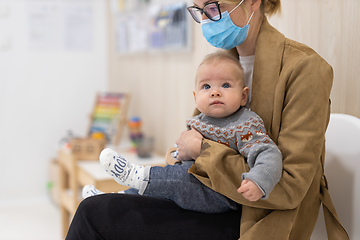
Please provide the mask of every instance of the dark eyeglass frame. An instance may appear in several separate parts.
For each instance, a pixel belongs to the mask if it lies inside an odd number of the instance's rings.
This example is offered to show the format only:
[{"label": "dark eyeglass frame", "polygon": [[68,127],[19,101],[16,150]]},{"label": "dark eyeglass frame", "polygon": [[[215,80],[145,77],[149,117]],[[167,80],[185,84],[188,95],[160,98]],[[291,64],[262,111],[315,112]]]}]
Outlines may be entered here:
[{"label": "dark eyeglass frame", "polygon": [[[187,7],[187,9],[192,17],[197,23],[201,23],[201,20],[199,21],[196,16],[196,15],[193,14],[192,9],[196,9],[196,10],[200,11],[201,15],[203,14],[207,15],[205,16],[212,21],[219,21],[222,17],[220,7],[219,1],[215,1],[217,2],[210,2],[206,4],[205,4],[203,8],[200,8],[196,6],[191,6]],[[207,6],[211,4],[215,4],[218,10],[219,14],[219,19],[212,19],[212,17],[205,11],[204,10],[206,7]]]}]

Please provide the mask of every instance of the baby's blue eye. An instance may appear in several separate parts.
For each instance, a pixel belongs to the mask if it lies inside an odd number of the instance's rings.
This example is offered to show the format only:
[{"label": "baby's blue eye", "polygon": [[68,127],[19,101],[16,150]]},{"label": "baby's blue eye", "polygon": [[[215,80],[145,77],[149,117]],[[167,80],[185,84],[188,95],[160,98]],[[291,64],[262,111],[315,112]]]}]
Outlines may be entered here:
[{"label": "baby's blue eye", "polygon": [[204,84],[203,89],[210,89],[210,85],[206,84]]},{"label": "baby's blue eye", "polygon": [[224,83],[223,86],[223,88],[229,88],[231,86],[227,83]]}]

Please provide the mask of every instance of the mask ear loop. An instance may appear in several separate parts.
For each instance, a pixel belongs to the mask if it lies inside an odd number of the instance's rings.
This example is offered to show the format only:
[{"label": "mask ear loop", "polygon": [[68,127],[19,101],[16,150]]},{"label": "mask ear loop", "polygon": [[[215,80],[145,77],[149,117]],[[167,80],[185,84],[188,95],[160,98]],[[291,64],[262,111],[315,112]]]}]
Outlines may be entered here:
[{"label": "mask ear loop", "polygon": [[[232,9],[229,13],[229,15],[238,7],[245,1],[243,0],[239,3],[239,4],[234,7],[234,9]],[[254,13],[253,11],[246,25],[248,25],[254,14]]]},{"label": "mask ear loop", "polygon": [[243,0],[239,3],[239,4],[234,7],[233,10],[232,9],[229,13],[229,15],[238,7],[245,1]]},{"label": "mask ear loop", "polygon": [[246,25],[248,25],[254,14],[254,13],[253,11]]}]

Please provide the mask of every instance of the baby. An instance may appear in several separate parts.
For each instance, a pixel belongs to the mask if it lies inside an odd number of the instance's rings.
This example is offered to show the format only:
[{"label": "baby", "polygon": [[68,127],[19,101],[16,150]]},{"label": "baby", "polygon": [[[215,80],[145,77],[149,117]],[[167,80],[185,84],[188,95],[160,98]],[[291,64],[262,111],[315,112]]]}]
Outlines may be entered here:
[{"label": "baby", "polygon": [[[189,118],[186,122],[189,129],[194,128],[206,138],[226,145],[234,149],[244,156],[251,170],[242,175],[243,180],[240,184],[239,192],[250,201],[256,201],[260,199],[266,199],[281,177],[282,171],[282,156],[280,150],[267,134],[262,119],[255,113],[244,107],[248,98],[249,88],[245,86],[243,69],[237,59],[225,52],[221,51],[207,56],[199,66],[196,74],[194,96],[196,107],[201,113],[195,117]],[[140,166],[130,162],[111,149],[104,149],[100,156],[101,165],[119,184],[132,187],[124,193],[135,193],[171,199],[181,207],[191,210],[203,212],[221,212],[237,208],[236,203],[222,195],[204,186],[193,176],[187,172],[195,160],[183,161],[179,164],[169,165],[165,167]],[[86,197],[102,193],[91,186],[85,186],[83,190],[83,196]],[[203,196],[206,200],[198,204],[202,197],[194,196],[193,192],[198,194],[204,192]],[[214,207],[214,202],[207,199],[217,199]]]}]

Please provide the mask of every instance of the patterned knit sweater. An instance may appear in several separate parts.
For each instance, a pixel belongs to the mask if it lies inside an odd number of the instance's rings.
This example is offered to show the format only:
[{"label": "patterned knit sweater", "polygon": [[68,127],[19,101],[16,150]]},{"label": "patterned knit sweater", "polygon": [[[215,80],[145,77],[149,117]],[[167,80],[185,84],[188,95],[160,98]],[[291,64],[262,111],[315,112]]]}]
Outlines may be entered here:
[{"label": "patterned knit sweater", "polygon": [[264,192],[262,199],[266,199],[280,179],[282,172],[282,154],[276,145],[267,134],[263,121],[257,114],[242,106],[236,113],[224,118],[217,118],[206,116],[202,113],[194,117],[188,118],[186,122],[188,129],[193,128],[201,133],[203,137],[226,145],[234,149],[244,156],[250,168],[249,173],[243,173],[242,178],[251,180],[257,184]]}]

